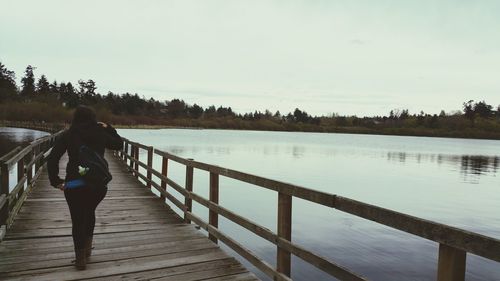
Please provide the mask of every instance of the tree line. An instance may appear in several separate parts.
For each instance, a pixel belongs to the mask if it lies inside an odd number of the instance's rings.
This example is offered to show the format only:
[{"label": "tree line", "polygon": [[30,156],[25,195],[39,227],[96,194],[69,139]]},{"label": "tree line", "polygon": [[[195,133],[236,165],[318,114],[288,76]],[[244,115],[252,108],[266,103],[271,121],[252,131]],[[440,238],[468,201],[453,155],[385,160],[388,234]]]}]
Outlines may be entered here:
[{"label": "tree line", "polygon": [[461,109],[451,113],[442,111],[438,114],[430,114],[422,112],[412,114],[406,109],[395,109],[390,111],[387,116],[376,116],[366,117],[333,115],[327,116],[313,116],[298,108],[291,112],[284,114],[267,110],[244,113],[234,112],[231,107],[218,106],[212,105],[205,108],[195,103],[191,105],[178,98],[162,101],[127,92],[121,94],[110,92],[102,94],[97,91],[97,85],[92,79],[80,80],[74,85],[70,82],[51,82],[43,73],[37,80],[34,73],[36,68],[30,65],[25,70],[18,87],[15,74],[0,62],[0,119],[24,121],[68,122],[73,108],[81,104],[89,105],[95,108],[101,120],[123,125],[150,125],[265,130],[336,132],[369,133],[490,138],[500,138],[500,104],[496,107],[483,101],[465,101]]}]

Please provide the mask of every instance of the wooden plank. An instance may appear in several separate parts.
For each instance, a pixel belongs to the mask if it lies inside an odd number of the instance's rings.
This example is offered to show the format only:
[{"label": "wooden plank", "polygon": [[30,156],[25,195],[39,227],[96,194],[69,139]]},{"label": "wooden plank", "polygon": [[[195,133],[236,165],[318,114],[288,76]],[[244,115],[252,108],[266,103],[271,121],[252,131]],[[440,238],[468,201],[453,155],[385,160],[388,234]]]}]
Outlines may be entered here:
[{"label": "wooden plank", "polygon": [[32,146],[30,145],[28,145],[20,151],[15,154],[15,155],[4,161],[2,162],[8,165],[9,167],[14,165],[17,162],[24,158],[27,154],[31,152],[32,148]]},{"label": "wooden plank", "polygon": [[437,281],[465,281],[466,257],[466,252],[446,245],[440,243],[439,250]]},{"label": "wooden plank", "polygon": [[99,278],[87,279],[95,281],[99,280],[103,281],[115,281],[138,280],[170,280],[167,278],[172,278],[171,280],[181,281],[194,280],[202,280],[204,279],[227,275],[226,272],[237,271],[242,270],[247,271],[233,258],[229,258],[212,261],[202,262],[194,264],[190,264],[173,267],[158,269],[126,274],[115,276],[110,276]]},{"label": "wooden plank", "polygon": [[202,262],[223,259],[229,257],[218,248],[201,251],[194,251],[135,258],[103,262],[88,265],[86,270],[82,271],[78,271],[71,265],[62,267],[50,268],[39,270],[29,270],[22,272],[23,275],[16,277],[16,274],[4,274],[10,280],[34,280],[41,281],[85,279],[99,277],[112,276],[134,272],[138,272],[172,267],[189,264],[193,264]]},{"label": "wooden plank", "polygon": [[0,172],[1,176],[0,181],[0,195],[4,195],[5,196],[4,200],[5,202],[4,203],[5,207],[0,209],[0,226],[5,224],[6,226],[9,215],[10,210],[9,209],[9,200],[7,196],[9,195],[9,169],[8,165],[4,163],[0,163]]},{"label": "wooden plank", "polygon": [[[277,231],[278,237],[291,242],[292,220],[292,196],[282,193],[278,193],[278,210],[277,227]],[[277,248],[277,271],[282,273],[290,277],[291,275],[291,256],[290,252],[283,248],[279,246]]]},{"label": "wooden plank", "polygon": [[[147,166],[152,168],[153,166],[153,147],[148,147],[147,150]],[[148,180],[147,184],[147,188],[150,189],[151,189],[151,185],[152,175],[151,171],[148,168],[147,172],[147,176],[146,176]]]},{"label": "wooden plank", "polygon": [[[194,240],[190,240],[167,242],[159,242],[155,244],[145,244],[111,248],[103,249],[99,248],[93,249],[93,255],[87,264],[92,264],[102,262],[116,261],[125,259],[147,257],[168,254],[179,253],[191,251],[205,251],[209,249],[217,249],[216,246],[210,243],[205,238]],[[0,265],[0,272],[5,273],[12,273],[11,276],[16,275],[23,275],[26,271],[63,266],[67,265],[69,260],[74,257],[73,249],[69,249],[65,252],[38,256],[38,260],[32,260],[29,262],[13,263],[5,265]]]},{"label": "wooden plank", "polygon": [[22,150],[22,148],[21,146],[17,146],[17,147],[13,149],[7,153],[0,157],[0,163],[2,163],[13,157],[15,155],[20,151]]},{"label": "wooden plank", "polygon": [[[199,231],[194,231],[194,226],[185,224],[172,224],[166,229],[150,229],[139,231],[135,231],[132,236],[130,232],[122,232],[98,234],[94,235],[95,242],[101,240],[106,241],[116,241],[114,242],[142,239],[146,236],[155,236],[161,237],[162,234],[166,236],[175,235],[179,233],[190,233],[194,235],[198,235]],[[71,236],[62,236],[58,237],[54,236],[53,237],[39,238],[26,239],[3,241],[0,245],[1,250],[11,248],[13,249],[25,246],[34,245],[42,245],[46,243],[56,247],[61,243],[68,241],[72,243],[72,239]]]},{"label": "wooden plank", "polygon": [[[70,219],[63,193],[50,187],[46,174],[42,174],[23,206],[5,240],[0,245],[0,279],[47,280],[94,278],[122,277],[130,274],[136,276],[148,276],[192,265],[199,267],[196,272],[183,272],[184,277],[177,280],[188,280],[196,277],[215,278],[244,273],[250,276],[255,276],[233,259],[231,265],[220,265],[210,268],[203,267],[204,262],[215,265],[218,260],[230,260],[228,256],[192,225],[180,224],[182,219],[151,192],[128,192],[134,190],[147,190],[136,188],[142,185],[126,171],[113,168],[117,163],[118,158],[113,158],[108,160],[115,179],[112,183],[119,187],[118,191],[110,188],[107,196],[98,207],[96,214],[97,220],[95,229],[93,254],[84,273],[75,270],[69,262],[74,256]],[[183,204],[164,191],[163,195],[185,210]],[[161,188],[160,185],[151,181],[151,187]],[[154,278],[167,278],[160,274]],[[181,278],[178,273],[175,278]]]},{"label": "wooden plank", "polygon": [[[187,191],[192,191],[193,189],[193,176],[194,170],[192,167],[186,166],[185,187]],[[186,206],[186,212],[184,212],[184,219],[186,223],[190,223],[190,220],[187,218],[186,213],[187,212],[191,212],[192,210],[192,201],[190,198],[186,197],[185,196],[185,201],[184,205]]]},{"label": "wooden plank", "polygon": [[[161,174],[165,177],[167,177],[168,173],[168,158],[164,157],[162,157],[162,169]],[[161,188],[166,191],[167,189],[167,183],[166,181],[162,179],[161,182]],[[161,193],[160,198],[164,201],[166,197]]]},{"label": "wooden plank", "polygon": [[0,242],[2,242],[6,234],[6,225],[0,225]]},{"label": "wooden plank", "polygon": [[499,262],[500,262],[500,240],[476,233],[427,220],[379,207],[343,197],[337,196],[335,200],[335,208],[348,213],[409,233],[443,244]]},{"label": "wooden plank", "polygon": [[7,201],[8,203],[6,194],[1,194],[0,197],[0,210],[1,210],[5,207],[3,206],[8,206]]},{"label": "wooden plank", "polygon": [[275,280],[280,281],[291,281],[291,279],[285,275],[277,271],[269,264],[263,260],[258,257],[249,250],[237,242],[233,239],[227,236],[217,229],[202,220],[198,217],[193,214],[188,212],[188,217],[194,222],[221,241],[233,250],[252,264],[264,273]]},{"label": "wooden plank", "polygon": [[207,281],[249,281],[258,280],[255,276],[249,273],[238,273],[240,274],[229,275],[220,277],[205,279]]},{"label": "wooden plank", "polygon": [[[209,184],[209,199],[211,203],[218,204],[219,202],[219,175],[215,173],[210,173]],[[214,227],[218,229],[218,213],[212,210],[209,210],[209,224]],[[209,239],[216,243],[218,242],[216,237],[211,234],[209,234]],[[187,191],[190,192],[190,190]]]},{"label": "wooden plank", "polygon": [[[103,237],[95,240],[94,247],[97,250],[111,249],[136,246],[155,245],[159,245],[163,243],[169,243],[173,246],[178,244],[189,243],[208,243],[206,237],[199,232],[191,232],[181,232],[164,235],[160,233],[155,234],[143,235],[129,239],[124,237],[117,241],[110,241],[112,235],[100,235]],[[42,245],[31,244],[25,245],[20,245],[13,247],[3,249],[3,253],[8,254],[5,258],[0,261],[0,265],[4,265],[16,263],[25,263],[31,261],[35,261],[41,258],[47,260],[52,258],[59,259],[59,253],[66,253],[73,254],[73,246],[72,239],[67,239],[66,241],[62,242],[60,247],[55,247],[47,243]],[[215,246],[209,243],[208,245]]]}]

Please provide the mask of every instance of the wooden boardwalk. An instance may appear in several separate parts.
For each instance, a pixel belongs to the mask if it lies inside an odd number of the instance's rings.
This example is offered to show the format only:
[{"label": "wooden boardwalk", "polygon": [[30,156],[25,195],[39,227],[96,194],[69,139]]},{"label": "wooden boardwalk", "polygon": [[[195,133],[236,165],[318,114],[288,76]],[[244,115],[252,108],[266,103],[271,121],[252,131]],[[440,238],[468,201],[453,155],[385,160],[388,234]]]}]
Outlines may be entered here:
[{"label": "wooden boardwalk", "polygon": [[[70,216],[63,192],[50,186],[46,172],[42,173],[15,219],[4,240],[0,244],[0,280],[76,280],[80,279],[105,280],[259,280],[235,259],[227,254],[211,241],[191,224],[187,224],[161,200],[139,182],[117,158],[108,153],[107,158],[114,178],[110,184],[107,196],[98,207],[94,239],[94,250],[85,271],[77,271],[71,262],[74,258]],[[60,165],[61,169],[60,173],[64,176],[64,169],[67,158],[62,158]]]}]

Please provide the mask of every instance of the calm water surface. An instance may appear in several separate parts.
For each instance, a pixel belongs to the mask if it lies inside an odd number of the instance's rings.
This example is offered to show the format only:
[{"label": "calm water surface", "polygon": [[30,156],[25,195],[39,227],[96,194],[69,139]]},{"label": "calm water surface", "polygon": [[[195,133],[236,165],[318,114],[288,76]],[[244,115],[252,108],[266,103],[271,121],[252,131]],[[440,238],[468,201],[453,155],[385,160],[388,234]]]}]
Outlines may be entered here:
[{"label": "calm water surface", "polygon": [[32,141],[36,139],[44,136],[49,134],[46,132],[38,131],[34,130],[19,128],[0,127],[0,156],[1,156],[18,146],[24,146],[28,145]]},{"label": "calm water surface", "polygon": [[[214,130],[185,130],[181,129],[143,130],[123,129],[118,132],[125,137],[188,158],[300,185],[310,188],[336,194],[423,218],[470,230],[500,239],[500,179],[499,175],[500,141],[413,137],[309,133]],[[344,213],[294,198],[293,205],[293,241],[373,280],[434,280],[436,275],[438,244]],[[222,177],[220,181],[220,204],[276,232],[277,196],[275,192]],[[273,245],[227,220],[220,218],[219,227],[274,266],[276,251]],[[467,280],[500,280],[500,264],[468,254],[467,265]],[[330,280],[334,279],[294,257],[292,277],[296,280]],[[195,170],[194,191],[208,198],[208,172]],[[185,167],[169,163],[169,177],[184,186]],[[207,210],[194,202],[194,212],[207,219]],[[153,162],[160,171],[161,161],[158,156]],[[261,278],[265,277],[254,270]]]},{"label": "calm water surface", "polygon": [[[48,135],[49,133],[41,131],[20,128],[0,127],[0,157],[9,152],[18,146],[24,147],[34,140],[41,137]],[[9,181],[9,189],[12,190],[16,186],[17,182],[16,178],[17,164],[11,167]]]}]

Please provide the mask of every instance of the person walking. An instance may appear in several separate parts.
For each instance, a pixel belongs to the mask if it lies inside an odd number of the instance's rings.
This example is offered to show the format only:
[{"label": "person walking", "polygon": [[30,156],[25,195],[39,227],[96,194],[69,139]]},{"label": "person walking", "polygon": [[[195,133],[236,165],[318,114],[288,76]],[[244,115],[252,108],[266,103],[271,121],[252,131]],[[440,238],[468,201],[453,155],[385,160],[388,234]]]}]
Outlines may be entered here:
[{"label": "person walking", "polygon": [[[107,186],[99,184],[84,182],[83,185],[77,188],[69,188],[68,182],[81,178],[79,167],[79,159],[80,147],[84,145],[96,152],[100,156],[104,157],[105,149],[121,150],[123,146],[121,138],[116,131],[111,125],[97,121],[95,112],[92,108],[85,106],[78,106],[74,112],[72,122],[70,128],[63,132],[56,141],[49,156],[47,165],[50,183],[53,187],[63,190],[70,212],[72,224],[72,235],[76,259],[75,260],[75,265],[77,269],[82,270],[86,268],[87,259],[91,256],[93,235],[95,223],[95,211],[98,205],[104,198],[107,192]],[[59,160],[66,151],[68,154],[69,160],[66,167],[66,176],[64,180],[59,177]]]}]

